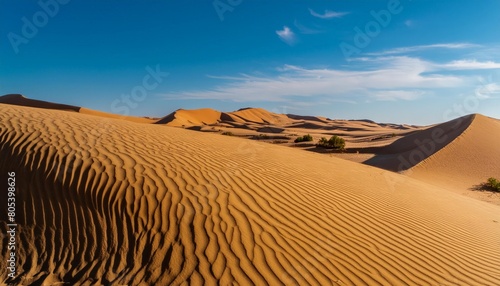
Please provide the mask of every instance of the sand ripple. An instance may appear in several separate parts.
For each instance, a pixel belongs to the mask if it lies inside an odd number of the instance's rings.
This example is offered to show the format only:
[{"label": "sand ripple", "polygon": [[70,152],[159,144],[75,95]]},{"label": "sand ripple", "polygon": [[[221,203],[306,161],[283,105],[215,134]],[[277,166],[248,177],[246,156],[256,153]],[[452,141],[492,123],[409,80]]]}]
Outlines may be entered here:
[{"label": "sand ripple", "polygon": [[[146,125],[67,112],[0,105],[0,172],[16,171],[18,184],[19,266],[20,274],[15,282],[21,284],[68,282],[72,285],[142,285],[488,285],[500,285],[500,207],[454,194],[410,178],[336,158],[248,140],[155,125]],[[6,282],[5,258],[0,263],[0,281]],[[1,234],[6,234],[6,214],[2,211]],[[2,247],[2,257],[6,257],[6,248]],[[2,235],[2,245],[8,240]],[[2,210],[6,199],[2,196]]]}]

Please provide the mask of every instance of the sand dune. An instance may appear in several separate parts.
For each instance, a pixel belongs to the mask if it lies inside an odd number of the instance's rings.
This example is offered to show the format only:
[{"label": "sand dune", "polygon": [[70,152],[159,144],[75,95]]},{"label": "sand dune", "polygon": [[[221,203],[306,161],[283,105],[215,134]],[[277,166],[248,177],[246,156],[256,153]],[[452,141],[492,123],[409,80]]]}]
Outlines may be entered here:
[{"label": "sand dune", "polygon": [[157,122],[159,124],[165,124],[169,126],[189,126],[210,125],[225,122],[247,123],[260,124],[279,124],[291,121],[286,115],[275,114],[260,108],[246,108],[231,112],[222,112],[207,108],[201,108],[203,109],[188,110],[180,109],[168,115]]},{"label": "sand dune", "polygon": [[273,113],[261,108],[244,108],[237,111],[228,113],[231,117],[240,119],[244,122],[249,122],[270,124],[281,125],[291,122],[291,121],[286,115]]},{"label": "sand dune", "polygon": [[0,103],[24,106],[38,108],[50,109],[77,112],[90,115],[108,118],[127,120],[128,121],[142,123],[153,123],[157,121],[157,120],[147,118],[130,116],[121,115],[103,112],[82,107],[50,102],[38,100],[27,98],[22,95],[18,94],[7,94],[9,95],[0,96]]},{"label": "sand dune", "polygon": [[[66,282],[72,285],[325,285],[500,285],[500,207],[465,197],[405,176],[333,157],[284,147],[215,134],[209,134],[158,125],[147,125],[74,113],[0,104],[0,172],[15,171],[17,178],[19,261],[20,276],[14,282],[18,284],[33,284]],[[2,207],[0,231],[6,234],[6,215]],[[6,279],[5,258],[0,263],[0,279]],[[480,134],[481,128],[470,128],[465,133]],[[6,248],[1,247],[2,257],[6,256]]]},{"label": "sand dune", "polygon": [[473,122],[474,115],[468,115],[448,122],[436,125],[426,129],[413,132],[397,140],[391,144],[382,147],[375,150],[378,155],[364,163],[371,165],[394,171],[403,171],[411,168],[432,155],[450,143],[463,133],[469,126]]},{"label": "sand dune", "polygon": [[124,120],[132,122],[141,123],[146,123],[151,124],[157,121],[157,119],[141,117],[139,117],[124,115],[115,114],[99,111],[85,108],[81,107],[79,111],[80,113],[95,116],[114,119]]},{"label": "sand dune", "polygon": [[69,105],[50,102],[38,100],[30,99],[20,94],[8,94],[0,97],[0,103],[16,105],[32,107],[39,108],[52,109],[69,111],[80,112],[81,107]]},{"label": "sand dune", "polygon": [[[407,175],[436,184],[461,193],[471,193],[465,191],[485,182],[490,177],[500,178],[500,150],[499,146],[500,138],[500,121],[482,115],[476,114],[466,117],[460,118],[461,122],[456,122],[457,126],[463,125],[468,127],[462,131],[460,127],[456,129],[461,131],[457,137],[449,136],[454,139],[443,148],[431,156],[427,158],[408,171]],[[484,200],[498,203],[499,194],[488,194],[474,192]]]},{"label": "sand dune", "polygon": [[426,129],[413,132],[397,140],[391,144],[376,148],[369,148],[375,155],[363,162],[367,164],[398,172],[447,189],[451,191],[500,205],[500,194],[485,192],[479,192],[479,185],[485,182],[490,177],[500,177],[500,151],[498,144],[500,137],[500,122],[496,119],[490,118],[477,114],[473,114],[430,127]]},{"label": "sand dune", "polygon": [[193,110],[186,110],[180,109],[170,114],[156,122],[158,124],[165,124],[171,126],[177,126],[175,127],[185,126],[204,125],[213,124],[217,123],[221,117],[221,112],[212,109],[206,108],[201,109]]},{"label": "sand dune", "polygon": [[245,108],[232,112],[221,112],[206,108],[204,109],[186,110],[180,109],[164,117],[156,123],[177,127],[182,127],[193,130],[212,132],[230,132],[239,136],[250,138],[255,138],[259,135],[268,135],[271,139],[276,132],[283,136],[280,144],[293,143],[294,139],[305,134],[311,134],[316,142],[320,137],[329,137],[333,135],[343,135],[349,143],[349,148],[368,150],[367,148],[386,146],[396,140],[391,135],[403,136],[417,130],[426,129],[418,126],[376,123],[368,120],[334,120],[324,117],[304,116],[289,114],[276,114],[260,108]]}]

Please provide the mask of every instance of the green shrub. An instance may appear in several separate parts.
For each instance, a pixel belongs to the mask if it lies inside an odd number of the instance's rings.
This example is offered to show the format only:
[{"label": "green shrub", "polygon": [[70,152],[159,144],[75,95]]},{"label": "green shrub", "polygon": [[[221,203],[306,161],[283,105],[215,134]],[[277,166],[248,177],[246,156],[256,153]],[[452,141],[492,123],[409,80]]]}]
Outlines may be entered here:
[{"label": "green shrub", "polygon": [[319,141],[318,140],[318,145],[323,147],[327,147],[328,145],[328,141],[325,137],[321,137]]},{"label": "green shrub", "polygon": [[297,137],[294,141],[296,143],[302,142],[306,142],[313,141],[313,137],[309,134],[308,134],[306,135],[305,135],[301,137]]},{"label": "green shrub", "polygon": [[331,146],[336,149],[344,150],[345,148],[345,140],[342,138],[338,136],[335,135],[331,137],[328,142],[330,146]]},{"label": "green shrub", "polygon": [[491,188],[495,190],[496,191],[500,191],[500,181],[492,177],[490,177],[487,181],[486,185]]},{"label": "green shrub", "polygon": [[326,148],[331,148],[340,150],[344,150],[345,148],[345,140],[342,138],[336,135],[334,135],[328,140],[324,137],[321,138],[318,142],[317,146],[323,147]]},{"label": "green shrub", "polygon": [[303,136],[303,140],[304,142],[309,141],[313,141],[313,137],[309,134]]}]

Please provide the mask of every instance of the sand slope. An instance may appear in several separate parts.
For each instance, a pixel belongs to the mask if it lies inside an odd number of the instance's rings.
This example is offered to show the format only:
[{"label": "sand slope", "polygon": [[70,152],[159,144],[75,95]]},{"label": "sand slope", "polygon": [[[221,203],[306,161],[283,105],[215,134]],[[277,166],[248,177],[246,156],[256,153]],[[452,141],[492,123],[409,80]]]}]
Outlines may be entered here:
[{"label": "sand slope", "polygon": [[377,155],[364,163],[389,170],[401,172],[407,170],[416,165],[440,150],[452,142],[467,129],[474,119],[474,115],[468,115],[444,123],[429,127],[423,130],[417,130],[397,140],[391,144],[378,148],[374,151]]},{"label": "sand slope", "polygon": [[80,108],[81,107],[69,105],[37,100],[27,98],[20,94],[8,94],[0,97],[0,103],[16,105],[32,107],[39,108],[52,109],[70,111],[79,112]]},{"label": "sand slope", "polygon": [[151,124],[157,121],[157,119],[147,118],[143,117],[139,117],[109,113],[90,109],[85,108],[81,107],[79,111],[80,113],[89,115],[102,117],[107,118],[123,120],[130,121],[130,122],[143,123]]},{"label": "sand slope", "polygon": [[245,108],[232,112],[222,112],[207,108],[203,108],[201,109],[187,110],[179,109],[156,122],[158,124],[163,124],[176,127],[183,126],[189,126],[212,125],[220,123],[228,123],[263,124],[283,124],[291,122],[291,121],[286,115],[276,114],[260,108]]},{"label": "sand slope", "polygon": [[393,135],[400,137],[417,130],[426,129],[421,127],[408,125],[375,123],[369,120],[333,120],[325,117],[307,116],[288,114],[278,114],[259,108],[243,108],[233,112],[220,112],[212,109],[205,108],[190,110],[180,109],[160,119],[155,123],[164,125],[178,127],[207,132],[230,132],[238,136],[262,140],[258,135],[268,135],[268,143],[279,139],[281,144],[293,143],[296,137],[311,134],[315,141],[305,145],[313,145],[322,137],[330,137],[334,135],[344,136],[348,143],[348,148],[355,151],[359,149],[365,152],[371,150],[366,148],[385,146],[397,139]]},{"label": "sand slope", "polygon": [[180,109],[162,118],[155,123],[160,124],[165,124],[169,126],[181,127],[182,126],[195,126],[209,124],[214,124],[220,120],[221,116],[221,112],[208,108],[201,109],[193,110],[188,110]]},{"label": "sand slope", "polygon": [[232,118],[239,122],[248,122],[270,124],[278,125],[282,125],[292,122],[286,115],[273,113],[261,108],[243,108],[233,112],[228,113]]},{"label": "sand slope", "polygon": [[0,103],[23,106],[38,108],[58,110],[77,112],[90,115],[108,118],[116,119],[120,119],[129,121],[141,123],[153,123],[157,121],[157,120],[142,117],[138,117],[123,115],[114,114],[90,109],[82,107],[75,106],[32,99],[31,99],[19,94],[7,94],[9,95],[0,96]]},{"label": "sand slope", "polygon": [[[476,114],[462,118],[461,124],[466,123],[467,128],[442,149],[418,164],[407,172],[407,175],[451,189],[459,190],[462,194],[466,190],[485,182],[490,177],[500,178],[500,121],[482,115]],[[485,200],[492,200],[496,198],[490,198]]]},{"label": "sand slope", "polygon": [[[0,172],[15,171],[17,175],[18,232],[21,276],[14,282],[22,284],[63,281],[75,285],[143,284],[170,285],[253,285],[500,285],[500,207],[457,195],[401,175],[327,156],[243,139],[154,125],[145,125],[66,112],[0,105]],[[6,279],[5,259],[0,260],[0,279]],[[2,207],[0,233],[5,234],[5,213]],[[2,258],[7,250],[2,247]]]}]

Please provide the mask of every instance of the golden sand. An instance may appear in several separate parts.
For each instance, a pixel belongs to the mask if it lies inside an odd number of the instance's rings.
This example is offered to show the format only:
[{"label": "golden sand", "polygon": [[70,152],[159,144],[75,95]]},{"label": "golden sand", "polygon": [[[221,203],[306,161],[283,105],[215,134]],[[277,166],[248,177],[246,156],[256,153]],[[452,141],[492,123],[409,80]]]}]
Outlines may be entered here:
[{"label": "golden sand", "polygon": [[[72,112],[0,104],[0,172],[16,171],[17,180],[17,202],[19,274],[17,284],[52,284],[66,282],[72,285],[420,285],[500,285],[500,207],[451,192],[444,188],[421,180],[440,169],[438,160],[451,160],[456,152],[469,147],[470,139],[488,135],[481,127],[498,128],[485,117],[475,116],[466,131],[449,144],[450,150],[443,149],[415,167],[411,177],[338,158],[283,146],[153,124],[142,124]],[[458,175],[465,167],[457,158],[450,166],[443,174]],[[496,162],[470,172],[471,181],[488,168],[498,168]],[[6,278],[6,262],[0,261],[0,282]],[[492,145],[486,143],[476,148],[491,150]],[[2,221],[0,232],[6,234],[6,226]],[[6,249],[2,247],[2,257],[6,257]]]}]

